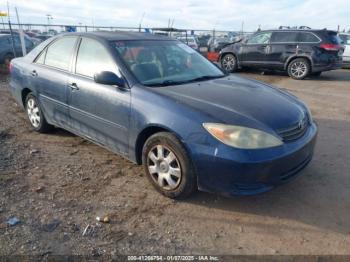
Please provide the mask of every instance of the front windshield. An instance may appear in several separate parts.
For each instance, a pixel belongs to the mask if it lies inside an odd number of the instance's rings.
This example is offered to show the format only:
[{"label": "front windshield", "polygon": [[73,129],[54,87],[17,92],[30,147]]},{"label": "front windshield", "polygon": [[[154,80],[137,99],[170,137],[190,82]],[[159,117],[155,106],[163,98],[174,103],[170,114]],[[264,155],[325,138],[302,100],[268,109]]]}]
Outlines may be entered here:
[{"label": "front windshield", "polygon": [[190,47],[179,41],[151,41],[147,40],[143,41],[130,40],[128,41],[117,41],[112,43],[115,48],[129,69],[141,84],[149,86],[160,86],[181,84],[196,81],[206,80],[225,76],[223,72],[200,54]]}]

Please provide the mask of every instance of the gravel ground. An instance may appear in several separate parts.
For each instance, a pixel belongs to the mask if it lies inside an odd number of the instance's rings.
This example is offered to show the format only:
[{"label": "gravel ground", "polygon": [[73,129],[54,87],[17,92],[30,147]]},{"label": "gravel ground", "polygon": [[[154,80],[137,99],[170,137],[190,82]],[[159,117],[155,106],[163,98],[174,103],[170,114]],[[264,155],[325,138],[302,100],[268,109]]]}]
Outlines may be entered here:
[{"label": "gravel ground", "polygon": [[[16,105],[9,93],[6,78],[1,76],[0,91],[0,255],[19,254],[45,255],[50,254],[100,255],[133,254],[291,254],[350,254],[350,175],[349,171],[350,149],[350,71],[340,70],[324,73],[321,77],[300,81],[295,81],[282,74],[262,74],[258,72],[247,72],[239,74],[272,84],[297,96],[307,103],[319,125],[319,136],[314,159],[299,178],[266,194],[250,197],[225,198],[217,195],[199,192],[186,201],[173,201],[158,194],[148,182],[141,168],[122,158],[63,130],[57,129],[51,134],[39,134],[32,131],[23,111]],[[96,223],[96,216],[109,216],[110,224]],[[12,217],[18,218],[21,223],[10,227],[5,222]]]}]

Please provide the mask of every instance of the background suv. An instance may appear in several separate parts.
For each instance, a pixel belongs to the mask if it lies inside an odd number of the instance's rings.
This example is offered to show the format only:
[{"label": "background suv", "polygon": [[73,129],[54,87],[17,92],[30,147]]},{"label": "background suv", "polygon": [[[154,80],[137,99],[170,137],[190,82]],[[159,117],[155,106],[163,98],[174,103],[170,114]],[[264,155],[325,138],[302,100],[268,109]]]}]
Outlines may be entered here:
[{"label": "background suv", "polygon": [[[12,44],[11,35],[9,34],[1,34],[0,32],[0,64],[8,64],[14,56]],[[18,34],[14,34],[13,38],[14,40],[16,55],[18,56],[22,56],[22,50],[20,40],[20,38]],[[25,38],[25,43],[27,52],[31,51],[35,45],[34,44],[31,40],[26,37]]]},{"label": "background suv", "polygon": [[341,43],[341,39],[337,36],[337,32],[328,30],[275,30],[259,31],[246,39],[223,48],[220,53],[219,60],[224,70],[228,72],[232,72],[243,67],[252,67],[266,69],[271,69],[287,71],[290,77],[297,79],[303,79],[309,75],[320,75],[322,71],[332,70],[341,68],[342,64],[342,56],[344,49]]}]

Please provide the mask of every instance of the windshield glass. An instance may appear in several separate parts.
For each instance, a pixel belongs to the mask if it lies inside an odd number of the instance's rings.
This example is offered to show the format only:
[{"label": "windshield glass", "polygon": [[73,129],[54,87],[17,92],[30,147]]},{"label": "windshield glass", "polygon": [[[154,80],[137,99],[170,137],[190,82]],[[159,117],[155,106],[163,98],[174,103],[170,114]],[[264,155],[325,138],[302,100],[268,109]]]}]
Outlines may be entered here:
[{"label": "windshield glass", "polygon": [[115,48],[129,69],[142,84],[149,86],[160,86],[181,84],[196,81],[207,80],[225,76],[225,74],[218,68],[196,51],[180,41],[151,41],[147,40],[143,41],[117,41],[112,43]]},{"label": "windshield glass", "polygon": [[341,44],[342,41],[339,36],[338,36],[336,32],[328,32],[329,39],[332,44],[339,44],[337,45]]}]

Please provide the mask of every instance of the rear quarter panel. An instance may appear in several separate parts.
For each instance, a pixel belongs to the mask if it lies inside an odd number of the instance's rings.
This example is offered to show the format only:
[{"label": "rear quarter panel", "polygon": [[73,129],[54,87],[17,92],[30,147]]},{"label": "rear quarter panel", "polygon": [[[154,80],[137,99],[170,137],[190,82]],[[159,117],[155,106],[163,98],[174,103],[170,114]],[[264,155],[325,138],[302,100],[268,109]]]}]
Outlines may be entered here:
[{"label": "rear quarter panel", "polygon": [[32,66],[31,65],[35,59],[44,48],[46,46],[55,38],[51,38],[48,40],[43,42],[37,46],[33,49],[24,57],[16,58],[11,61],[12,69],[10,75],[10,89],[12,94],[17,102],[20,106],[24,107],[22,100],[22,93],[23,89],[28,88],[37,95],[37,91],[34,85],[31,84],[31,76],[30,74]]},{"label": "rear quarter panel", "polygon": [[33,92],[37,91],[33,89],[29,86],[29,72],[27,63],[24,58],[16,58],[11,61],[12,67],[10,77],[10,90],[17,103],[23,108],[22,96],[22,92],[24,88],[30,88]]}]

